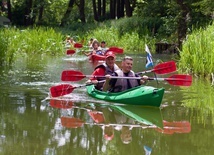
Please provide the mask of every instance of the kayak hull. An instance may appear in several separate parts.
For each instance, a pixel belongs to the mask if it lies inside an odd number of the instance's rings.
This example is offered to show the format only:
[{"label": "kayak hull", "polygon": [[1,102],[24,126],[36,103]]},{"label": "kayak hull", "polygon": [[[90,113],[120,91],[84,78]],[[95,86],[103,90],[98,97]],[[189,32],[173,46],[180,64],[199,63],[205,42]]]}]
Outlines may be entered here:
[{"label": "kayak hull", "polygon": [[88,95],[94,98],[111,102],[126,104],[137,105],[142,105],[149,106],[160,107],[164,93],[164,88],[156,88],[149,86],[140,86],[121,92],[117,93],[105,92],[95,89],[94,85],[86,86]]},{"label": "kayak hull", "polygon": [[89,58],[89,60],[94,61],[100,61],[105,60],[105,56],[104,55],[92,54]]}]

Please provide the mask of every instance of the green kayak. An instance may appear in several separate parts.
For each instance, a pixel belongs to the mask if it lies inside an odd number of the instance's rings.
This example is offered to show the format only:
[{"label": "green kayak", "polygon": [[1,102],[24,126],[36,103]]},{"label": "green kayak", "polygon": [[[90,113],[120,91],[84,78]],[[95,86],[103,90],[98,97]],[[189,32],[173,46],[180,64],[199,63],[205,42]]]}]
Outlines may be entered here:
[{"label": "green kayak", "polygon": [[151,106],[160,107],[162,100],[164,92],[164,88],[155,88],[151,86],[141,86],[135,87],[131,89],[121,92],[117,93],[105,92],[95,89],[94,85],[90,85],[85,88],[87,88],[87,92],[89,95],[90,96],[94,98],[111,102],[126,104],[139,105]]},{"label": "green kayak", "polygon": [[153,126],[153,125],[157,127],[162,129],[163,127],[163,120],[160,108],[156,107],[146,107],[131,105],[118,106],[114,105],[110,105],[111,108],[132,119],[140,123],[143,123],[145,125]]}]

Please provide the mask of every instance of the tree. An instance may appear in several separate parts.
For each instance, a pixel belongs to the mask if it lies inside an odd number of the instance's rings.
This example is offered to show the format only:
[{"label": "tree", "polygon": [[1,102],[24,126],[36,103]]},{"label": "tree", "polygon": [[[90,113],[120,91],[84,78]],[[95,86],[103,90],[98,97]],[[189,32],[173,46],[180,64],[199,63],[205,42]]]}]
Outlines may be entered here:
[{"label": "tree", "polygon": [[65,26],[69,17],[70,14],[75,1],[76,0],[69,0],[68,6],[66,11],[61,21],[60,27],[61,26]]}]

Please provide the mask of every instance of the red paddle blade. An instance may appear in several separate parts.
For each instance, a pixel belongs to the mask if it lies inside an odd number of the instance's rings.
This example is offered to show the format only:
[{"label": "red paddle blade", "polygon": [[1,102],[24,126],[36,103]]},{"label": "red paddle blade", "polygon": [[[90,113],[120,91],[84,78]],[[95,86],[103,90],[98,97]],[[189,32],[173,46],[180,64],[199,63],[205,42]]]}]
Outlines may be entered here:
[{"label": "red paddle blade", "polygon": [[67,55],[71,55],[75,53],[75,50],[68,49],[66,52]]},{"label": "red paddle blade", "polygon": [[79,81],[86,77],[86,76],[81,73],[80,71],[70,70],[64,70],[61,75],[61,80],[64,81]]},{"label": "red paddle blade", "polygon": [[121,48],[115,47],[111,47],[107,50],[110,51],[111,51],[115,53],[122,54],[123,54],[123,49]]},{"label": "red paddle blade", "polygon": [[84,46],[80,43],[75,43],[74,46],[74,48],[82,48]]},{"label": "red paddle blade", "polygon": [[190,86],[192,83],[192,76],[188,75],[176,74],[169,77],[170,78],[165,78],[165,80],[169,82],[171,84],[177,86]]},{"label": "red paddle blade", "polygon": [[187,133],[191,132],[191,126],[189,122],[187,121],[182,121],[174,122],[176,121],[171,122],[163,121],[164,128],[163,129],[159,129],[157,128],[156,130],[162,133],[166,134],[181,133]]},{"label": "red paddle blade", "polygon": [[54,108],[67,109],[69,109],[73,107],[74,103],[70,101],[62,100],[51,99],[50,102],[50,106]]},{"label": "red paddle blade", "polygon": [[174,61],[168,61],[170,62],[165,62],[157,65],[154,67],[155,68],[151,70],[157,74],[166,74],[176,71],[176,65]]},{"label": "red paddle blade", "polygon": [[62,96],[68,94],[69,94],[76,88],[71,86],[72,85],[66,84],[59,84],[61,85],[53,86],[50,88],[50,93],[52,97],[57,97]]},{"label": "red paddle blade", "polygon": [[75,118],[62,116],[61,118],[61,122],[62,126],[69,128],[73,128],[82,127],[84,123],[85,122],[79,119],[80,118]]}]

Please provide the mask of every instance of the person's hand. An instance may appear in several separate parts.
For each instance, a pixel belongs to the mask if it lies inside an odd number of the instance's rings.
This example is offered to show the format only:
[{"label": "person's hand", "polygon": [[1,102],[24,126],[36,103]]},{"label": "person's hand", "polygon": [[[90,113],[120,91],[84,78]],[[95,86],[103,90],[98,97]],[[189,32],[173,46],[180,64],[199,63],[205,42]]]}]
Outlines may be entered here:
[{"label": "person's hand", "polygon": [[145,75],[140,79],[144,80],[148,80],[148,76]]},{"label": "person's hand", "polygon": [[105,77],[107,81],[111,79],[111,75],[107,74],[106,76],[105,74]]},{"label": "person's hand", "polygon": [[89,80],[85,82],[87,83],[85,84],[92,84],[96,85],[98,82],[98,80]]},{"label": "person's hand", "polygon": [[86,84],[91,84],[92,82],[90,79],[86,81]]},{"label": "person's hand", "polygon": [[145,84],[148,79],[148,76],[144,76],[146,75],[142,76],[140,82],[141,84]]}]

